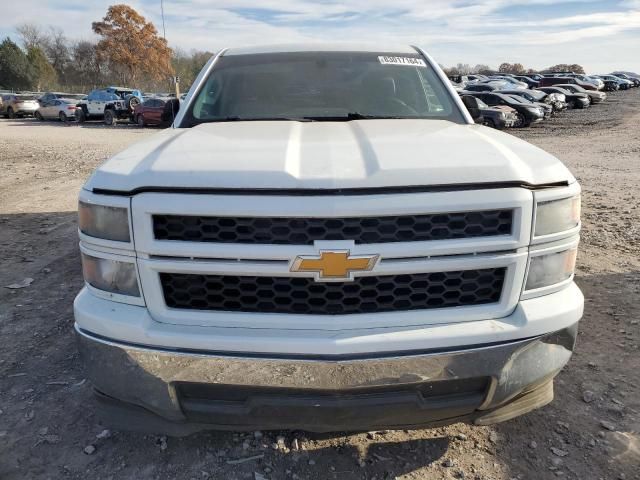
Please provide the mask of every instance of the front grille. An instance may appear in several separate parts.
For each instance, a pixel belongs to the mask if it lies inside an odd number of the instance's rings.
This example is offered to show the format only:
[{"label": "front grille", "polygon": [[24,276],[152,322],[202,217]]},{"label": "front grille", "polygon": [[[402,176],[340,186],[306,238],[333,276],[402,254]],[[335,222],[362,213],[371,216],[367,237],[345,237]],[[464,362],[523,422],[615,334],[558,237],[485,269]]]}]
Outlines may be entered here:
[{"label": "front grille", "polygon": [[271,277],[159,273],[166,304],[169,308],[221,311],[332,315],[443,308],[486,304],[499,302],[506,272],[506,268],[490,268],[488,269],[362,277],[357,277],[353,282],[319,283],[310,278],[292,277]]},{"label": "front grille", "polygon": [[425,241],[506,235],[512,232],[513,211],[508,209],[496,210],[413,215],[369,217],[325,218],[222,217],[214,216],[153,215],[153,225],[155,238],[159,240],[177,240],[181,241],[253,244],[289,244],[306,245],[318,240],[352,240],[358,244]]}]

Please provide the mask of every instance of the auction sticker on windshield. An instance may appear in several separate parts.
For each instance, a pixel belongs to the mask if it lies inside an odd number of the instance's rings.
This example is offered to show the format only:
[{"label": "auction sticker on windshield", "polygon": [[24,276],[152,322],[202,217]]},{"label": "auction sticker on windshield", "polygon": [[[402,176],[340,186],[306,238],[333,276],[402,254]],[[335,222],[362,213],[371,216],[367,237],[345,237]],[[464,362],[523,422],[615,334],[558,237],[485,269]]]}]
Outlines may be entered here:
[{"label": "auction sticker on windshield", "polygon": [[400,65],[411,66],[426,67],[426,64],[424,60],[419,58],[406,57],[390,56],[379,56],[378,58],[381,64],[390,65]]}]

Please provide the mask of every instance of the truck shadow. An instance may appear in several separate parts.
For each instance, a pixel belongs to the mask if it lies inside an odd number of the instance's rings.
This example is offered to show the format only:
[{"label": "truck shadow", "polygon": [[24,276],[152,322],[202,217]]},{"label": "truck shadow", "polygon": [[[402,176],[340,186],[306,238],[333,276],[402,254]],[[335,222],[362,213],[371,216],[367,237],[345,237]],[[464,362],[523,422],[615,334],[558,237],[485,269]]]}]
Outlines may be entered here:
[{"label": "truck shadow", "polygon": [[[71,120],[64,122],[54,119],[41,121],[31,117],[24,118],[18,118],[10,119],[0,118],[0,121],[12,126],[29,127],[48,127],[71,128],[106,129],[118,129],[122,128],[133,129],[141,129],[137,124],[121,121],[113,126],[109,126],[98,120],[92,120],[81,123]],[[145,128],[167,128],[165,127],[150,127],[145,126]]]}]

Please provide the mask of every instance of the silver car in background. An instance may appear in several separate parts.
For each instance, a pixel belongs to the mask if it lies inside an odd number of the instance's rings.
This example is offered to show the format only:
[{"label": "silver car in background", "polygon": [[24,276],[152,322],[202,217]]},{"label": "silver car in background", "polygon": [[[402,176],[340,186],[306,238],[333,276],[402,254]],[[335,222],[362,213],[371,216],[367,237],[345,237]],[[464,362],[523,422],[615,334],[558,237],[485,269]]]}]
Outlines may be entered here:
[{"label": "silver car in background", "polygon": [[75,114],[77,101],[76,99],[58,98],[47,101],[42,101],[40,106],[35,113],[35,117],[39,120],[52,119],[58,119],[64,122],[75,119]]},{"label": "silver car in background", "polygon": [[11,118],[27,116],[32,116],[39,107],[39,105],[34,95],[18,94],[4,94],[2,97],[2,101],[0,104],[0,114],[7,118]]}]

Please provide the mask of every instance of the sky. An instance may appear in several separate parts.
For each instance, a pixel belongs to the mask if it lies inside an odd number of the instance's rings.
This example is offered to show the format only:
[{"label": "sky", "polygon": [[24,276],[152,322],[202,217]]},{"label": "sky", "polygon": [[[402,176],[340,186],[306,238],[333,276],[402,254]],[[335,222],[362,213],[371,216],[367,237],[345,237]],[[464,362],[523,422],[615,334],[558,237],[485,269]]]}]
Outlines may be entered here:
[{"label": "sky", "polygon": [[[540,69],[557,63],[577,63],[583,65],[588,73],[606,73],[616,70],[640,71],[640,0],[300,0],[164,0],[166,36],[170,46],[189,51],[193,49],[214,51],[223,47],[289,43],[310,43],[343,41],[363,43],[413,44],[423,47],[440,65],[451,66],[459,63],[482,64],[497,67],[501,62],[521,63],[526,67]],[[62,28],[72,39],[92,39],[91,22],[101,19],[109,6],[118,0],[2,0],[0,36],[18,38],[14,28],[25,21]],[[138,10],[162,32],[160,0],[120,0]]]}]

